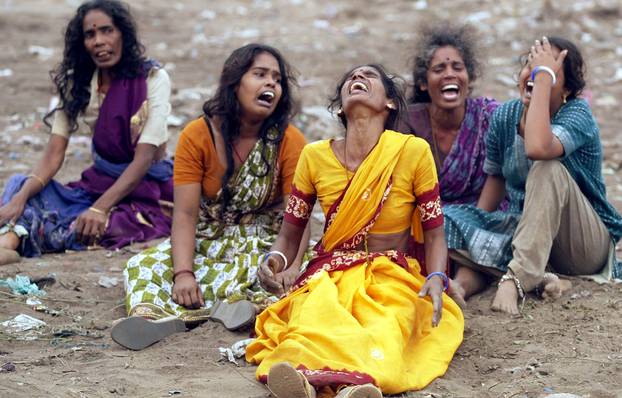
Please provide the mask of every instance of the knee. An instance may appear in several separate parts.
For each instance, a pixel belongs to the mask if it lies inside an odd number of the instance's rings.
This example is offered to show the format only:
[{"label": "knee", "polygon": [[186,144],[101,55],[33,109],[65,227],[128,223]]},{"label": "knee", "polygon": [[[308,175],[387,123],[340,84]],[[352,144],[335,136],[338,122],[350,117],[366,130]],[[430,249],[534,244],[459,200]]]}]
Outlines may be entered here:
[{"label": "knee", "polygon": [[527,186],[536,187],[537,189],[565,178],[569,176],[569,174],[565,166],[558,160],[540,160],[534,162],[530,169],[527,179]]}]

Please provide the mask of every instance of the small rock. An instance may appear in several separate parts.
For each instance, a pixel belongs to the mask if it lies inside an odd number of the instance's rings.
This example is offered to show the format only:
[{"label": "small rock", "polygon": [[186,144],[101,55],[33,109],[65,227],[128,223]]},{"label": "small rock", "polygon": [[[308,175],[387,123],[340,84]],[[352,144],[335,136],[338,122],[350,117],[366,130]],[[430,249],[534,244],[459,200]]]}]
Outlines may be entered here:
[{"label": "small rock", "polygon": [[10,372],[14,372],[16,369],[15,365],[11,362],[7,362],[0,367],[0,373]]}]

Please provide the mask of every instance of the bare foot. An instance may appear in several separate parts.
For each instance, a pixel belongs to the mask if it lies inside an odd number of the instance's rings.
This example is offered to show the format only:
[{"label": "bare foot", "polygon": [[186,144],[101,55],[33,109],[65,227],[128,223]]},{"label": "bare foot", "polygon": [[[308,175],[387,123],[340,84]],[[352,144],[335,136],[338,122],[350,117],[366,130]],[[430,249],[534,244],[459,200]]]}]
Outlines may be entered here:
[{"label": "bare foot", "polygon": [[546,272],[543,278],[542,284],[543,288],[542,297],[544,299],[555,300],[559,298],[567,291],[572,287],[572,283],[568,280],[561,279],[554,273]]},{"label": "bare foot", "polygon": [[447,292],[447,295],[454,300],[454,301],[462,310],[466,309],[467,305],[465,298],[465,290],[457,281],[452,279],[450,283],[450,286]]},{"label": "bare foot", "polygon": [[19,262],[21,257],[20,256],[17,251],[5,248],[0,247],[0,265],[6,265],[14,263]]},{"label": "bare foot", "polygon": [[520,315],[517,302],[518,298],[518,291],[513,281],[507,280],[499,285],[491,307],[492,311],[498,311],[507,313],[513,315]]}]

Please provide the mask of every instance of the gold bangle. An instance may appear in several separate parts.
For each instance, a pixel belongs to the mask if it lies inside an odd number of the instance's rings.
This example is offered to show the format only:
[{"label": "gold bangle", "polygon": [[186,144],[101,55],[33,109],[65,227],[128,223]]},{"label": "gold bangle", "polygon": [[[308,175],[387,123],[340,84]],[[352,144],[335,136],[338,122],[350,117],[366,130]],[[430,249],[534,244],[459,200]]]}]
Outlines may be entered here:
[{"label": "gold bangle", "polygon": [[94,207],[89,207],[89,210],[102,215],[107,216],[107,213],[102,210],[98,209]]},{"label": "gold bangle", "polygon": [[26,177],[31,178],[33,178],[37,180],[40,183],[42,188],[43,188],[47,185],[46,184],[42,178],[35,174],[30,174]]}]

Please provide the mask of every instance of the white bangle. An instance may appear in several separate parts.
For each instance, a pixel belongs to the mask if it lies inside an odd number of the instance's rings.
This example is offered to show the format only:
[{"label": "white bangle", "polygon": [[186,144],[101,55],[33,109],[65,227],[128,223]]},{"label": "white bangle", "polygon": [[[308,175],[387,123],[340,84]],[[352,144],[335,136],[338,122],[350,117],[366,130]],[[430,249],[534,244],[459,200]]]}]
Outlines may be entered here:
[{"label": "white bangle", "polygon": [[270,256],[274,254],[275,254],[281,257],[284,263],[284,265],[282,269],[283,270],[287,269],[288,265],[288,261],[286,257],[282,252],[277,250],[274,250],[269,252],[264,256],[264,260],[268,258]]},{"label": "white bangle", "polygon": [[556,77],[555,73],[550,67],[544,66],[538,66],[534,67],[531,73],[531,80],[535,82],[535,76],[540,72],[545,72],[547,73],[551,76],[552,80],[552,85],[553,87],[556,83]]}]

